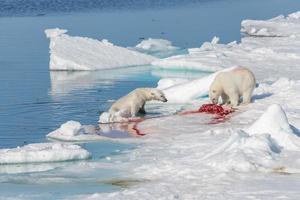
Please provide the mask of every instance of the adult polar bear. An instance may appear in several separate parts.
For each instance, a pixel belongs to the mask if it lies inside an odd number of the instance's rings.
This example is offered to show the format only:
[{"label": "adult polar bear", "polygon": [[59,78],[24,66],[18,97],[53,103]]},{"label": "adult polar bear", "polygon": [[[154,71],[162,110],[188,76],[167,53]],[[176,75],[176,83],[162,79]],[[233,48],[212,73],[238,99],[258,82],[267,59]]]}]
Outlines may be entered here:
[{"label": "adult polar bear", "polygon": [[253,73],[249,69],[242,67],[237,67],[232,70],[219,73],[215,78],[210,87],[209,91],[209,95],[210,99],[213,103],[217,104],[220,96],[221,96],[223,104],[227,104],[233,106],[238,106],[240,102],[240,98],[242,97],[242,104],[247,104],[251,102],[252,93],[256,85],[256,81]]},{"label": "adult polar bear", "polygon": [[137,113],[146,114],[144,106],[147,101],[155,100],[165,102],[167,102],[167,99],[162,91],[156,88],[137,88],[128,94],[122,97],[113,104],[109,110],[108,113],[104,113],[100,115],[99,122],[101,123],[120,122],[124,122],[128,121],[128,118],[136,117],[139,114]]}]

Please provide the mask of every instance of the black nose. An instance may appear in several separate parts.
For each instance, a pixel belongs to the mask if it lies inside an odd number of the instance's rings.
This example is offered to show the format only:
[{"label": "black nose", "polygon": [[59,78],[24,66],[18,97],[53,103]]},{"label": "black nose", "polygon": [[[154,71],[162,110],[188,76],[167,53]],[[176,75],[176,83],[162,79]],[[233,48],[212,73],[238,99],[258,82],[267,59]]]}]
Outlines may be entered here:
[{"label": "black nose", "polygon": [[168,101],[165,97],[163,101],[163,102],[167,102]]}]

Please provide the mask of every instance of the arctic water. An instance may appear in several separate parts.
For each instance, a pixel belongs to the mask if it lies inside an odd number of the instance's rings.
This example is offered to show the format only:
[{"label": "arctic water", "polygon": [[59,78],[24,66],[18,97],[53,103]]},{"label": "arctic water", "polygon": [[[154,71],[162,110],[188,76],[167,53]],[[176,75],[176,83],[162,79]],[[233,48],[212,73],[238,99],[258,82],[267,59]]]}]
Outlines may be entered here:
[{"label": "arctic water", "polygon": [[[300,2],[293,0],[267,0],[263,1],[223,0],[145,1],[91,1],[87,4],[82,1],[28,1],[15,0],[11,1],[0,1],[0,90],[1,94],[0,103],[0,148],[11,148],[27,144],[47,141],[45,135],[55,129],[68,120],[77,120],[84,124],[96,124],[100,113],[108,109],[112,102],[137,87],[155,87],[160,77],[173,76],[195,76],[195,72],[179,71],[153,70],[148,66],[91,72],[49,72],[49,40],[45,37],[44,29],[57,27],[68,29],[70,35],[83,36],[99,39],[107,39],[117,45],[128,47],[134,46],[145,38],[159,38],[168,39],[181,48],[198,47],[205,41],[210,41],[213,36],[220,36],[222,42],[229,42],[240,39],[239,31],[241,19],[265,19],[297,11],[300,7]],[[106,162],[106,158],[129,151],[136,145],[110,142],[102,142],[83,144],[93,155],[93,159],[88,161],[18,166],[1,166],[0,183],[0,192],[3,197],[9,197],[14,196],[35,198],[52,199],[62,198],[69,195],[116,190],[120,187],[109,184],[104,184],[103,180],[119,177],[119,171],[104,169],[92,174],[74,172],[78,166],[83,166],[88,162]],[[15,173],[22,168],[53,169],[44,172],[36,173]],[[68,169],[74,165],[74,171]]]}]

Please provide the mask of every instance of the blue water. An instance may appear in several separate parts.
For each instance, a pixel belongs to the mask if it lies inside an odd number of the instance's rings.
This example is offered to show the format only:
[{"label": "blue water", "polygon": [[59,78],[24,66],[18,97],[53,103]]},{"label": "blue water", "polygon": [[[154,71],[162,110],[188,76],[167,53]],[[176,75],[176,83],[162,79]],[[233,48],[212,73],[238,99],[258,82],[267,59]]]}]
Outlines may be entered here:
[{"label": "blue water", "polygon": [[[294,12],[300,9],[300,1],[294,0],[203,0],[141,1],[117,0],[109,1],[93,0],[89,1],[61,0],[0,0],[0,144],[0,148],[15,147],[29,143],[46,142],[45,135],[55,129],[68,120],[77,120],[84,124],[96,124],[100,113],[108,109],[111,103],[107,100],[117,99],[137,87],[155,87],[160,77],[176,76],[193,77],[198,76],[193,72],[160,71],[145,67],[131,68],[119,70],[107,70],[103,72],[49,72],[49,41],[45,36],[44,29],[57,27],[69,30],[69,34],[109,40],[118,45],[125,46],[134,46],[143,38],[164,38],[172,41],[175,45],[183,48],[200,46],[202,42],[210,40],[214,35],[221,36],[221,42],[229,42],[240,39],[240,21],[247,18],[256,19],[265,19],[279,15]],[[86,162],[108,162],[104,157],[116,155],[135,147],[131,144],[122,144],[107,142],[99,142],[82,145],[94,154],[93,160],[77,162],[65,163],[52,170],[38,173],[23,173],[15,175],[0,174],[0,196],[39,195],[43,195],[43,199],[55,199],[74,194],[118,190],[118,187],[101,184],[98,180],[120,176],[117,171],[104,169],[95,174],[65,174],[60,171],[67,167],[80,165]],[[49,178],[57,177],[67,179],[67,183],[59,183]],[[47,183],[39,183],[34,180],[45,180]],[[41,196],[35,198],[41,200]],[[74,181],[78,179],[83,181]]]}]

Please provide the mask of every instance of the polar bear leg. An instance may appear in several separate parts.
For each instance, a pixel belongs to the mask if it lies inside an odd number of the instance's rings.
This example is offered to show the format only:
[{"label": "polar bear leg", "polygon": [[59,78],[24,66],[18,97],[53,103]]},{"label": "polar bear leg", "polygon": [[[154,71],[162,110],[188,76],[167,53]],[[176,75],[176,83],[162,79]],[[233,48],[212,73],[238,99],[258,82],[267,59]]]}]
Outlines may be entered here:
[{"label": "polar bear leg", "polygon": [[228,94],[227,94],[229,97],[231,107],[232,106],[238,106],[239,102],[239,96],[238,92],[232,91]]},{"label": "polar bear leg", "polygon": [[222,100],[222,105],[227,105],[229,103],[229,99],[228,94],[227,96],[224,92],[221,96]]},{"label": "polar bear leg", "polygon": [[251,101],[252,93],[252,89],[249,89],[244,92],[243,93],[242,97],[243,99],[242,104],[245,105],[250,103]]},{"label": "polar bear leg", "polygon": [[139,113],[142,114],[146,114],[145,107],[144,109],[145,104],[143,104],[143,106],[139,109]]},{"label": "polar bear leg", "polygon": [[136,107],[138,106],[132,105],[131,106],[130,111],[131,117],[136,117],[137,114],[139,110],[140,109]]}]

